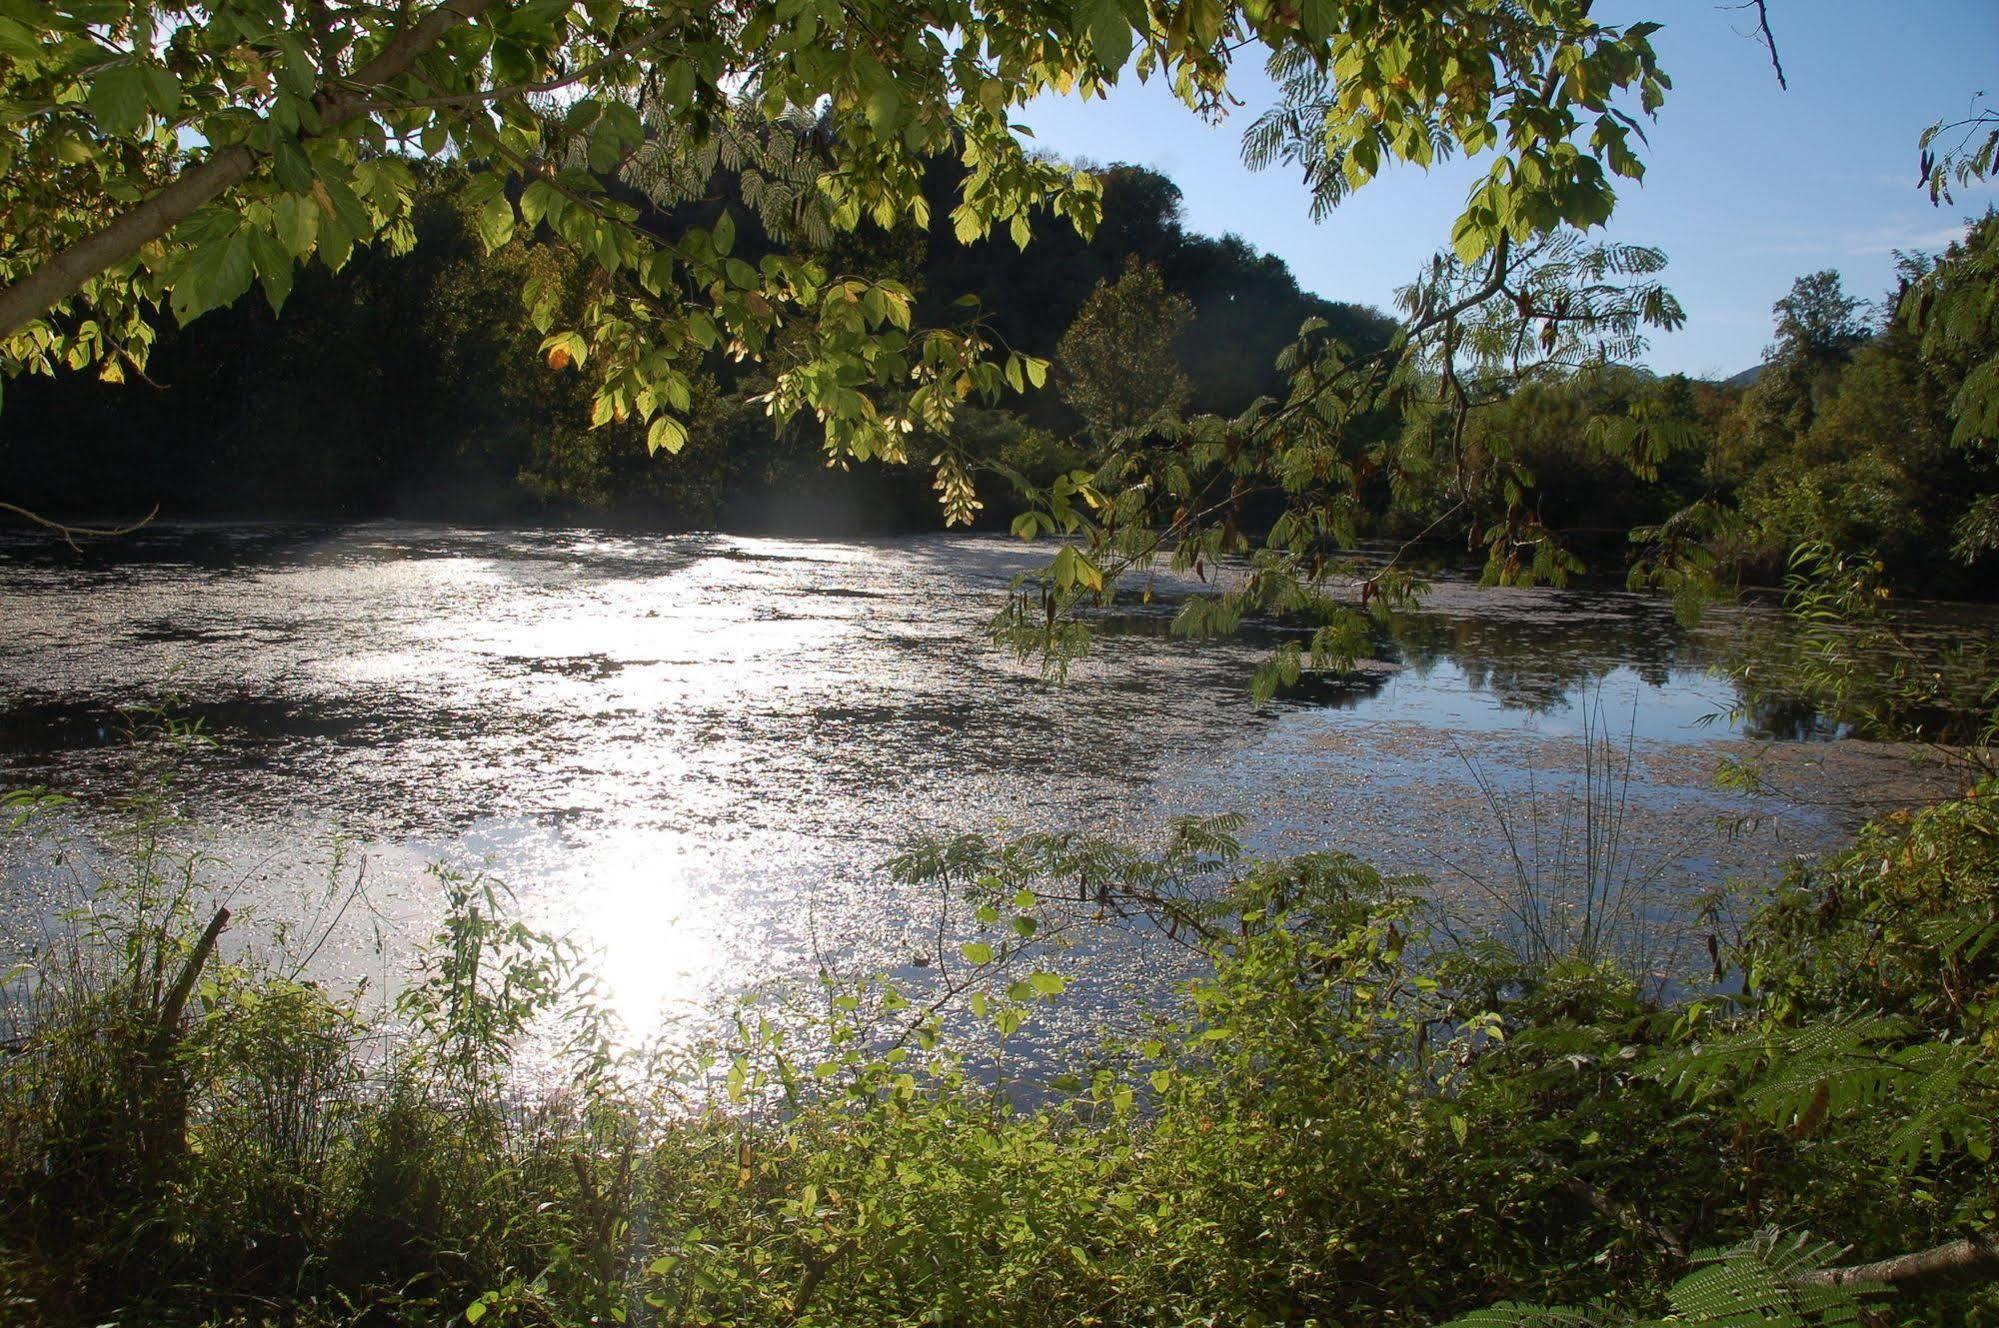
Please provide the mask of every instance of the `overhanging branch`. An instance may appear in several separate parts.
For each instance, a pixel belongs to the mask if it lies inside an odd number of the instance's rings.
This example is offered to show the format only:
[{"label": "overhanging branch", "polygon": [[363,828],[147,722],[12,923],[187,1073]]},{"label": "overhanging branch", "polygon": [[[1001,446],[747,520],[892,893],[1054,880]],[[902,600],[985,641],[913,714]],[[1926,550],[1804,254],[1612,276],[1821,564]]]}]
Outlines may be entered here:
[{"label": "overhanging branch", "polygon": [[1988,1233],[1865,1264],[1825,1268],[1799,1274],[1788,1280],[1798,1286],[1836,1287],[1857,1284],[1887,1285],[1902,1290],[1920,1290],[1960,1282],[1999,1279],[1999,1233]]},{"label": "overhanging branch", "polygon": [[[26,277],[0,290],[0,337],[6,337],[78,293],[91,280],[167,234],[188,216],[248,178],[259,164],[258,154],[241,143],[221,147],[157,192],[47,260]],[[495,0],[446,0],[391,39],[377,55],[343,82],[372,89],[400,77],[449,30],[482,14]],[[327,131],[366,112],[374,103],[361,93],[338,91],[328,84],[313,98]]]}]

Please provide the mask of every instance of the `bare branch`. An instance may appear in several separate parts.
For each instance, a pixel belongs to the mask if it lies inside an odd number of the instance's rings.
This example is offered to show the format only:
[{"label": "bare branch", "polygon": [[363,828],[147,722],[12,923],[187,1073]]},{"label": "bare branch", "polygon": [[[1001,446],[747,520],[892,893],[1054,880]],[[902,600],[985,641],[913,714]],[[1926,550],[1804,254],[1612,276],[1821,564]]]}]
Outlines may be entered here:
[{"label": "bare branch", "polygon": [[59,522],[13,503],[0,500],[0,512],[10,513],[59,534],[73,549],[78,547],[76,540],[80,538],[112,538],[132,533],[151,522],[158,513],[157,505],[144,517],[123,526],[108,528],[74,526]]},{"label": "bare branch", "polygon": [[1724,7],[1740,10],[1754,9],[1757,19],[1757,30],[1752,36],[1768,50],[1779,88],[1788,92],[1788,85],[1772,30],[1770,26],[1765,0],[1746,0],[1742,3]]},{"label": "bare branch", "polygon": [[1959,1281],[1999,1279],[1999,1233],[1989,1232],[1977,1236],[1953,1241],[1932,1248],[1859,1265],[1825,1268],[1802,1273],[1789,1279],[1794,1285],[1831,1287],[1862,1283],[1894,1286],[1899,1288],[1928,1287]]}]

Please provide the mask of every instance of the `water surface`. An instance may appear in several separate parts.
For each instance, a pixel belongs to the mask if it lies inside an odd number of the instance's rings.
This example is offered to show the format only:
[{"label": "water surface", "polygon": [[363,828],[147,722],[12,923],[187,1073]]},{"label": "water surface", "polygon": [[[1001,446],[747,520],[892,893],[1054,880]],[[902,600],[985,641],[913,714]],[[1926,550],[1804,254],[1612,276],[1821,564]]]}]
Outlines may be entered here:
[{"label": "water surface", "polygon": [[[137,704],[162,705],[215,738],[178,776],[175,797],[217,859],[209,874],[241,902],[297,912],[324,881],[338,839],[347,877],[365,863],[366,905],[347,914],[341,963],[388,979],[438,905],[428,862],[491,872],[516,886],[527,912],[590,945],[620,1009],[635,1026],[777,973],[903,965],[935,945],[937,899],[892,885],[878,864],[915,834],[1064,828],[1146,839],[1174,812],[1239,811],[1263,851],[1347,850],[1476,899],[1507,822],[1560,829],[1590,736],[1613,740],[1629,870],[1673,900],[1839,842],[1861,815],[1938,787],[1904,752],[1867,743],[1780,741],[1730,716],[1734,692],[1708,670],[1759,616],[1738,607],[1684,632],[1659,602],[1606,591],[1486,591],[1446,578],[1353,678],[1313,680],[1277,705],[1251,706],[1245,682],[1267,639],[1193,645],[1164,633],[1179,586],[1108,621],[1096,648],[1060,686],[986,643],[984,629],[1010,578],[1046,555],[1004,538],[944,537],[844,542],[371,525],[352,527],[166,527],[84,554],[22,538],[0,547],[0,781],[73,793],[83,833],[140,764],[118,712]],[[44,861],[18,839],[7,847],[6,908],[17,935],[32,935],[65,894]],[[1808,798],[1722,792],[1712,782],[1719,758],[1751,755]],[[1091,948],[1102,976],[1142,981],[1167,959],[1142,942]]]}]

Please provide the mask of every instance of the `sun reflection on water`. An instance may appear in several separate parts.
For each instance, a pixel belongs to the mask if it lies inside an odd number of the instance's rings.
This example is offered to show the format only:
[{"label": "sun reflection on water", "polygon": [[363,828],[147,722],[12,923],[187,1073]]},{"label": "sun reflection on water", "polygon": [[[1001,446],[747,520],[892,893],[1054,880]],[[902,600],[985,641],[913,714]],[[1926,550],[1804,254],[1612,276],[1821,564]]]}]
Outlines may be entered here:
[{"label": "sun reflection on water", "polygon": [[[823,958],[852,970],[905,963],[922,944],[924,906],[878,870],[910,834],[1061,828],[1142,840],[1174,812],[1244,811],[1272,851],[1338,849],[1422,868],[1424,845],[1460,845],[1480,831],[1459,745],[1490,765],[1545,771],[1568,759],[1597,697],[1605,731],[1642,749],[1634,804],[1682,829],[1757,810],[1785,816],[1700,858],[1706,876],[1743,875],[1840,834],[1841,810],[1773,808],[1712,788],[1714,758],[1742,749],[1744,733],[1698,720],[1730,697],[1708,673],[1729,627],[1682,632],[1662,605],[1614,592],[1484,592],[1444,581],[1360,675],[1254,709],[1244,682],[1271,638],[1193,644],[1167,637],[1176,586],[1112,624],[1062,687],[987,642],[983,629],[1010,577],[1046,556],[1015,541],[951,537],[845,542],[376,526],[337,531],[150,532],[78,595],[75,567],[0,558],[0,775],[96,795],[131,777],[134,759],[100,734],[117,704],[168,698],[219,740],[189,773],[183,799],[234,877],[254,862],[268,879],[309,872],[314,844],[337,832],[369,846],[394,924],[419,937],[434,925],[439,899],[422,875],[431,860],[508,882],[532,923],[572,936],[590,952],[616,1013],[639,1036],[776,974],[810,978]],[[1856,808],[1880,781],[1863,744],[1788,744],[1794,757],[1828,763],[1815,785],[1849,788]]]}]

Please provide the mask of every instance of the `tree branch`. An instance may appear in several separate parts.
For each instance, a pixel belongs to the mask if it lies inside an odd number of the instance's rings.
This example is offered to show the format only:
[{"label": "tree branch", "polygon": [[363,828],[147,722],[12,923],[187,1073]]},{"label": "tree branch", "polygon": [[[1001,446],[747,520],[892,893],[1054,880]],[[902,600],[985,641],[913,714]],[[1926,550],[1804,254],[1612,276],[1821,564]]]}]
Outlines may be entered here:
[{"label": "tree branch", "polygon": [[1924,1289],[1961,1280],[1991,1280],[1999,1277],[1999,1232],[1989,1232],[1926,1249],[1865,1264],[1818,1269],[1796,1275],[1788,1280],[1798,1286],[1834,1287],[1860,1283],[1883,1284],[1903,1289]]},{"label": "tree branch", "polygon": [[59,522],[16,504],[0,500],[0,512],[10,513],[59,534],[73,548],[77,548],[77,537],[96,538],[109,538],[130,534],[152,521],[159,511],[157,505],[143,518],[122,526],[109,528],[74,526]]},{"label": "tree branch", "polygon": [[178,1033],[178,1026],[197,978],[214,950],[220,935],[231,915],[228,908],[218,908],[189,956],[158,1010],[154,1030],[147,1049],[148,1056],[156,1061],[172,1048]]},{"label": "tree branch", "polygon": [[[147,244],[164,237],[183,220],[249,177],[258,165],[258,154],[241,143],[220,148],[182,172],[172,183],[44,262],[26,277],[0,290],[0,337],[6,337],[78,293],[92,278],[125,260]],[[452,27],[477,17],[495,0],[446,0],[389,41],[382,51],[345,81],[364,87],[375,87],[399,77]],[[313,100],[327,131],[365,112],[373,103],[358,94],[335,91],[330,85],[322,87]]]},{"label": "tree branch", "polygon": [[258,162],[255,152],[239,143],[218,150],[198,164],[188,168],[157,193],[119,215],[103,227],[54,255],[24,278],[0,290],[0,337],[8,336],[79,292],[88,281],[165,235],[194,211],[249,177]]},{"label": "tree branch", "polygon": [[1778,84],[1782,90],[1788,91],[1788,85],[1774,37],[1770,25],[1765,0],[1746,0],[1730,7],[1738,10],[1754,8],[1759,25],[1754,36],[1768,50]]}]

